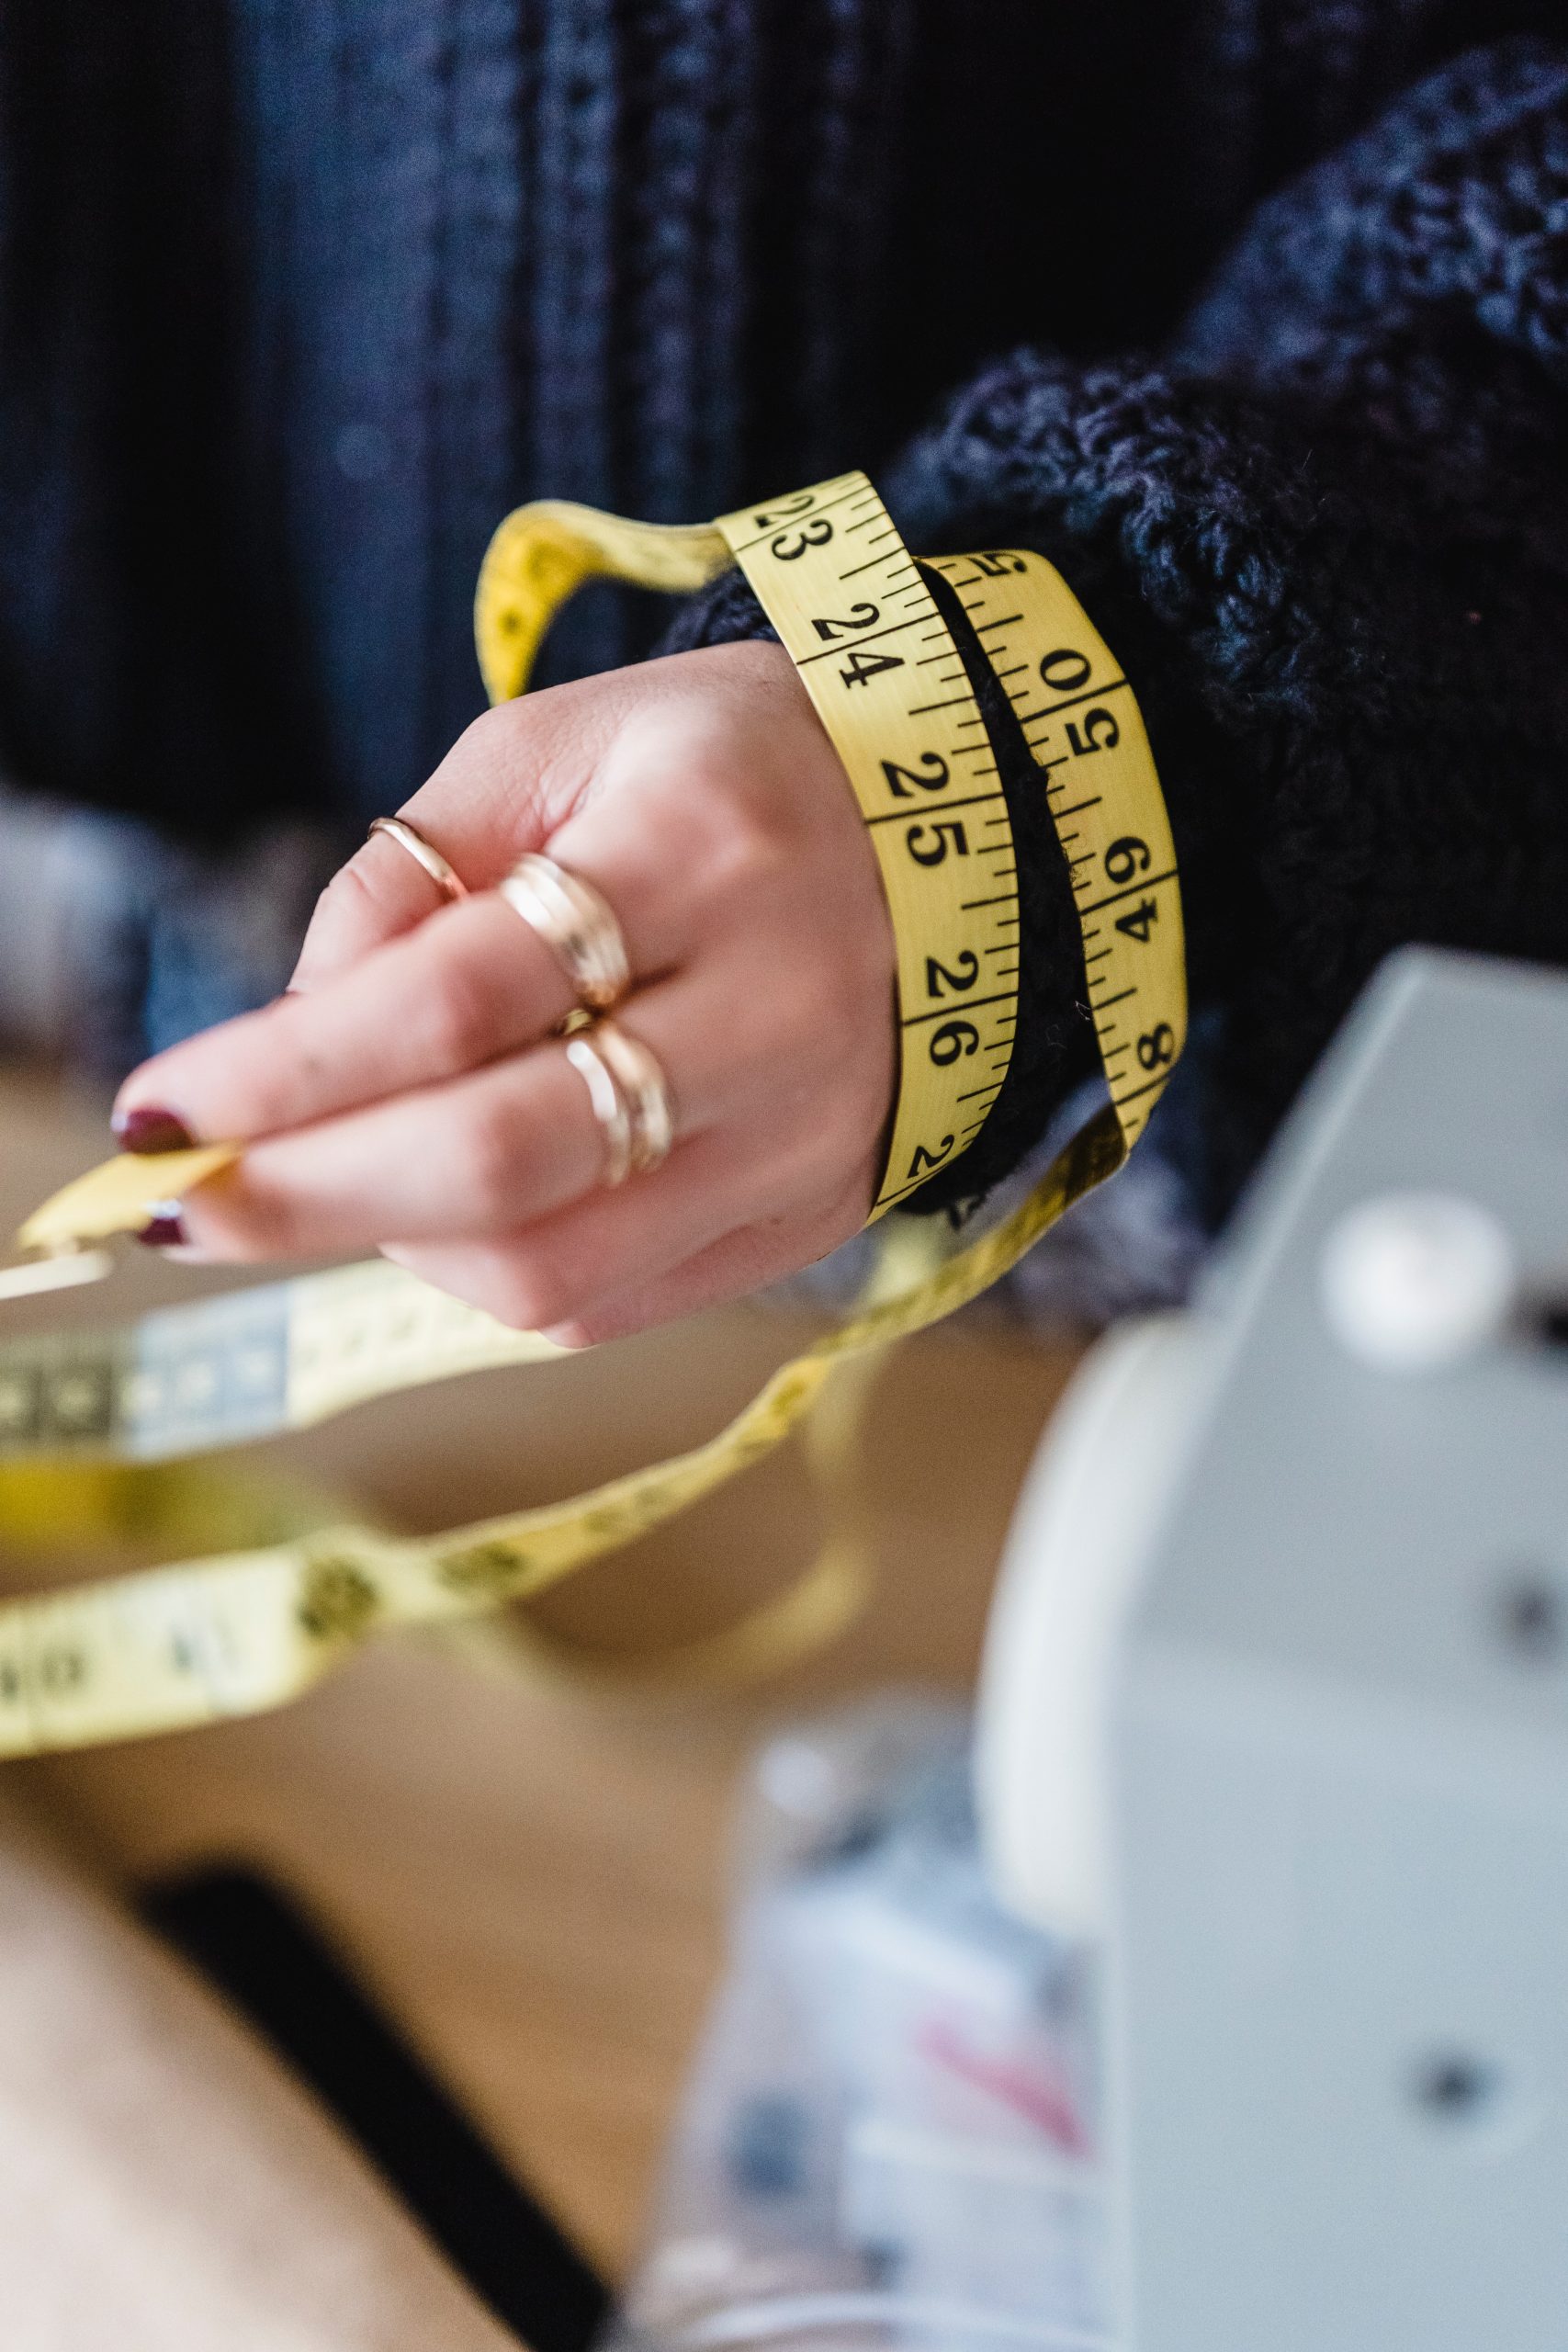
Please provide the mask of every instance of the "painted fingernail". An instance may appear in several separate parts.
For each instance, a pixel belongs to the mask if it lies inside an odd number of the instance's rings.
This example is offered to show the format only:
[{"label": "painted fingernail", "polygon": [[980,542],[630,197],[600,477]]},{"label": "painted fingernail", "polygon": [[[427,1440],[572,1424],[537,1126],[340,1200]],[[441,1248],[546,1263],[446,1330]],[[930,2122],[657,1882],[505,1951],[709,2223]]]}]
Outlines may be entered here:
[{"label": "painted fingernail", "polygon": [[125,1151],[147,1156],[192,1147],[194,1139],[182,1120],[174,1113],[159,1106],[139,1105],[116,1114],[111,1121],[111,1132]]},{"label": "painted fingernail", "polygon": [[182,1247],[187,1242],[187,1236],[183,1217],[176,1209],[154,1216],[135,1235],[138,1241],[150,1248]]}]

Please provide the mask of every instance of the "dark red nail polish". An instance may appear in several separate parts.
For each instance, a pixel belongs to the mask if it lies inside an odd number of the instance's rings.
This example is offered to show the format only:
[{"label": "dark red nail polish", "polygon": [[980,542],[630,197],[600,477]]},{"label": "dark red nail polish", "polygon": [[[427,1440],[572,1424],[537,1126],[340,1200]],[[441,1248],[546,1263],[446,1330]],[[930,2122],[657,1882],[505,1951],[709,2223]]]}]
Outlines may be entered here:
[{"label": "dark red nail polish", "polygon": [[152,1248],[180,1247],[186,1244],[187,1237],[182,1216],[176,1211],[154,1216],[137,1235],[136,1238],[144,1245]]},{"label": "dark red nail polish", "polygon": [[182,1120],[175,1114],[159,1106],[141,1105],[116,1114],[111,1122],[111,1132],[125,1151],[147,1156],[192,1147],[194,1139]]}]

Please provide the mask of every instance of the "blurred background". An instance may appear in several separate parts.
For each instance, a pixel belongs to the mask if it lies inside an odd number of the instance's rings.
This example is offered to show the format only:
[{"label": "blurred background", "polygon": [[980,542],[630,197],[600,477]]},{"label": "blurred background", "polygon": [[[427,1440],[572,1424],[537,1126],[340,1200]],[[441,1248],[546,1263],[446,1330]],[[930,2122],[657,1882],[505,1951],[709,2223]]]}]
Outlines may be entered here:
[{"label": "blurred background", "polygon": [[[607,2274],[619,2276],[637,2245],[662,2138],[720,1964],[734,1808],[747,1758],[779,1724],[890,1683],[962,1697],[970,1688],[1001,1542],[1021,1476],[1077,1349],[986,1322],[927,1334],[899,1351],[878,1389],[868,1426],[864,1474],[878,1576],[875,1600],[848,1638],[806,1668],[748,1694],[603,1690],[524,1672],[509,1679],[430,1641],[381,1644],[287,1712],[170,1738],[12,1766],[8,1778],[123,1883],[215,1857],[255,1860],[305,1895],[456,2093]],[[483,1375],[376,1404],[266,1449],[266,1465],[299,1470],[392,1526],[429,1531],[575,1491],[705,1437],[826,1317],[805,1305],[739,1306],[560,1364]],[[794,1448],[649,1540],[582,1573],[540,1606],[547,1619],[626,1657],[716,1627],[801,1569],[823,1529]],[[38,1076],[13,1069],[0,1081],[5,1142],[0,1214],[9,1222],[103,1150],[95,1110]],[[115,1319],[235,1279],[175,1268],[141,1253],[115,1277]],[[87,1293],[8,1306],[5,1336],[104,1317],[107,1295]],[[126,1563],[18,1555],[5,1557],[12,1589]]]}]

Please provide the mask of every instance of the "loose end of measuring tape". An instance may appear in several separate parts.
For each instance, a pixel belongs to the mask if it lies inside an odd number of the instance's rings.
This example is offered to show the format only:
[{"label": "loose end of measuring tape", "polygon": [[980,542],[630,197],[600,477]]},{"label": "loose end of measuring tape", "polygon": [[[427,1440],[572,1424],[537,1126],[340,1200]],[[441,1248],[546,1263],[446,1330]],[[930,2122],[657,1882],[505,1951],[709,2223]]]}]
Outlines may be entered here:
[{"label": "loose end of measuring tape", "polygon": [[[17,1247],[48,1259],[58,1253],[75,1251],[117,1235],[141,1231],[169,1203],[183,1200],[193,1189],[237,1163],[244,1148],[239,1143],[222,1143],[153,1155],[123,1154],[105,1162],[64,1187],[35,1211],[17,1232]],[[91,1279],[81,1275],[56,1279]]]},{"label": "loose end of measuring tape", "polygon": [[542,637],[560,605],[586,581],[600,576],[679,594],[699,589],[732,561],[727,544],[716,526],[650,525],[567,502],[537,501],[515,510],[500,524],[486,549],[474,600],[476,645],[483,683],[492,704],[514,698],[525,691]]},{"label": "loose end of measuring tape", "polygon": [[0,1270],[0,1303],[90,1283],[105,1279],[113,1272],[114,1261],[107,1250],[73,1249]]}]

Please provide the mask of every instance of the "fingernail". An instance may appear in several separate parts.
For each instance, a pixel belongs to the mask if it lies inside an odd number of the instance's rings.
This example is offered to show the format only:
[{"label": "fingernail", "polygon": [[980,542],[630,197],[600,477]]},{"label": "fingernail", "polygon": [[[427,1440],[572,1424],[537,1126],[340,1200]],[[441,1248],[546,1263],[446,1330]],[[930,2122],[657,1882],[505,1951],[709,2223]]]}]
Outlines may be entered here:
[{"label": "fingernail", "polygon": [[125,1151],[142,1156],[191,1148],[195,1140],[182,1120],[175,1114],[158,1106],[140,1105],[115,1114],[111,1121],[111,1132]]},{"label": "fingernail", "polygon": [[182,1216],[176,1209],[154,1216],[134,1237],[146,1247],[158,1249],[185,1246],[188,1238]]}]

